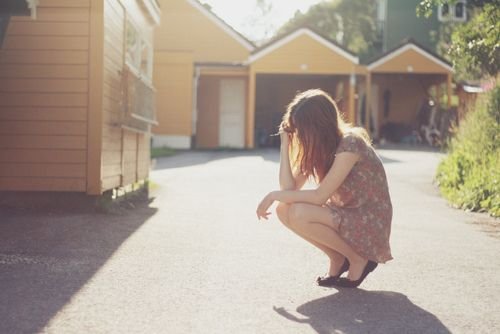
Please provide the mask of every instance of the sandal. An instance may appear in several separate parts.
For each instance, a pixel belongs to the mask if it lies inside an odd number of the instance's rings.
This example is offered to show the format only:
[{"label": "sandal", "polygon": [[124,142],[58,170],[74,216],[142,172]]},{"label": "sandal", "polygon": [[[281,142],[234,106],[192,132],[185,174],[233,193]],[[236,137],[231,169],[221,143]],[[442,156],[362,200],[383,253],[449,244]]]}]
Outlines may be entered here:
[{"label": "sandal", "polygon": [[339,279],[335,281],[335,286],[342,287],[351,288],[355,288],[359,286],[367,276],[367,275],[375,269],[378,265],[379,264],[373,261],[368,261],[362,273],[361,277],[357,280],[352,280],[345,278],[339,278]]},{"label": "sandal", "polygon": [[342,274],[348,271],[349,267],[349,262],[346,257],[337,275],[331,276],[332,275],[327,275],[323,277],[319,277],[316,279],[316,283],[320,286],[327,287],[331,287],[336,285],[336,283],[339,279]]}]

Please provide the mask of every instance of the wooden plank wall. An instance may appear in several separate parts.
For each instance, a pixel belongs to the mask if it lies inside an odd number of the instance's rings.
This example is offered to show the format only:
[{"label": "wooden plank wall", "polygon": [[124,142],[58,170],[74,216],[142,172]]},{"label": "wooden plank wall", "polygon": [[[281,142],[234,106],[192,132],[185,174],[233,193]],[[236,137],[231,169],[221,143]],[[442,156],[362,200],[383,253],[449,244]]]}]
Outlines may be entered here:
[{"label": "wooden plank wall", "polygon": [[124,33],[126,16],[124,7],[121,6],[120,1],[112,0],[105,0],[104,9],[105,38],[104,43],[104,66],[103,123],[102,166],[102,192],[120,186],[125,186],[146,178],[149,174],[149,167],[150,153],[149,149],[150,135],[136,132],[120,128],[122,102],[123,96],[121,92],[122,86],[122,72],[124,68]]},{"label": "wooden plank wall", "polygon": [[12,17],[4,42],[0,51],[0,190],[28,191],[72,191],[81,192],[86,190],[86,158],[87,132],[89,32],[90,0],[40,0],[37,19],[33,20],[28,17]]},{"label": "wooden plank wall", "polygon": [[124,64],[124,29],[125,15],[124,10],[119,3],[119,1],[105,0],[104,5],[104,56],[103,117],[102,170],[102,191],[110,189],[121,185],[122,166],[122,135],[123,130],[119,127],[121,110],[120,102],[123,97],[121,95],[121,74]]}]

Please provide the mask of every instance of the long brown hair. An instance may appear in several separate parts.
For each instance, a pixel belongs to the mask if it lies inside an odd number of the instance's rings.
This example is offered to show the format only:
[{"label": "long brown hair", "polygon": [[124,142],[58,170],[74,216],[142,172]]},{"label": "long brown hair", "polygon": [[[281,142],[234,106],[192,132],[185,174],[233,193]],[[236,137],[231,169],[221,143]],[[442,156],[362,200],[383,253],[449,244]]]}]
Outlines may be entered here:
[{"label": "long brown hair", "polygon": [[292,164],[301,171],[300,172],[308,177],[313,177],[318,181],[322,180],[334,162],[336,150],[343,136],[347,132],[351,132],[360,137],[369,144],[369,137],[365,130],[361,128],[356,128],[351,125],[346,123],[339,112],[335,101],[326,93],[319,89],[311,89],[298,94],[295,97],[288,106],[282,122],[280,126],[280,131],[284,131],[292,134]]}]

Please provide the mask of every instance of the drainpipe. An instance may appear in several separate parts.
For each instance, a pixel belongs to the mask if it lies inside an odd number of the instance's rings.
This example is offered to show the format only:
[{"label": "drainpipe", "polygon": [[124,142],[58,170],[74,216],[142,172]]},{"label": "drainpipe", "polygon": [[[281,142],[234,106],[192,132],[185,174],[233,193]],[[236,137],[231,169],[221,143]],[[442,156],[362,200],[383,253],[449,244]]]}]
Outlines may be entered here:
[{"label": "drainpipe", "polygon": [[192,104],[192,139],[191,146],[194,147],[195,140],[197,132],[197,122],[198,116],[197,103],[198,89],[200,74],[200,69],[199,67],[195,65],[195,68],[193,82]]}]

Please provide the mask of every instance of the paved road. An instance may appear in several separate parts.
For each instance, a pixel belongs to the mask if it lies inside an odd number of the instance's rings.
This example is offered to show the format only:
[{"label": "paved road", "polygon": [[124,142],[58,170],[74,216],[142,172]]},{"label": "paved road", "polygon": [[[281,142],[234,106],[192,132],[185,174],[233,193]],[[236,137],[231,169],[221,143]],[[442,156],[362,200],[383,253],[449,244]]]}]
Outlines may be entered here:
[{"label": "paved road", "polygon": [[482,226],[470,222],[486,219],[482,216],[467,214],[448,207],[438,195],[432,181],[434,170],[441,156],[432,152],[380,150],[388,174],[395,210],[392,235],[393,261],[376,269],[357,291],[321,288],[314,285],[315,276],[325,273],[327,262],[323,255],[281,226],[274,216],[266,223],[258,222],[253,211],[264,192],[277,187],[277,151],[235,152],[190,152],[159,160],[152,175],[154,200],[150,205],[114,215],[77,214],[43,214],[3,212],[0,222],[0,333],[364,333],[500,333],[500,260],[500,239],[483,231]]}]

